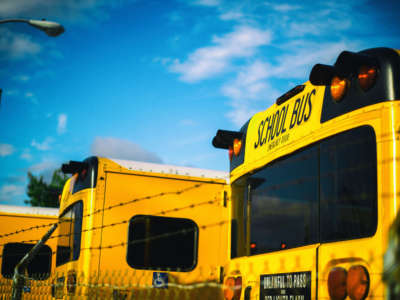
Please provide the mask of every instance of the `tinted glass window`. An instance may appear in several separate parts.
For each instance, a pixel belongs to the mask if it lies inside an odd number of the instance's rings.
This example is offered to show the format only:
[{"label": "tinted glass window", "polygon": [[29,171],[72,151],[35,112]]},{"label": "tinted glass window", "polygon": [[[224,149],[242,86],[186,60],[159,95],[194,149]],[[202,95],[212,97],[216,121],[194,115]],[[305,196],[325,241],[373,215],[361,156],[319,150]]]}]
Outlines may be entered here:
[{"label": "tinted glass window", "polygon": [[129,229],[127,261],[132,268],[141,269],[149,269],[187,271],[192,270],[195,266],[197,262],[197,251],[198,229],[197,225],[191,220],[187,219],[162,217],[148,216],[139,215],[134,217],[130,220]]},{"label": "tinted glass window", "polygon": [[59,231],[59,235],[57,248],[56,265],[58,266],[65,263],[79,258],[80,251],[81,237],[82,219],[83,205],[81,201],[80,201],[67,208],[60,218]]},{"label": "tinted glass window", "polygon": [[[27,253],[33,248],[34,244],[16,243],[7,243],[3,249],[2,260],[1,273],[3,277],[8,278],[13,278],[14,270],[16,266]],[[28,276],[35,279],[42,280],[46,279],[49,277],[51,270],[52,252],[50,247],[44,244],[43,246],[29,264],[27,268]]]},{"label": "tinted glass window", "polygon": [[86,169],[82,170],[79,174],[74,183],[73,189],[73,193],[75,193],[84,189],[96,187],[97,179],[98,161],[97,157],[90,157],[84,160],[84,162],[88,164]]},{"label": "tinted glass window", "polygon": [[[250,224],[251,254],[261,253],[319,242],[329,242],[371,236],[375,233],[377,222],[377,168],[376,139],[373,129],[367,125],[334,136],[272,163],[259,171],[247,177],[247,190],[241,199],[246,203],[246,194],[250,195]],[[242,185],[244,180],[240,179],[233,185]]]},{"label": "tinted glass window", "polygon": [[344,240],[373,235],[375,231],[377,219],[377,209],[376,205],[377,193],[377,170],[376,147],[375,135],[371,127],[361,127],[339,135],[324,141],[320,144],[321,154],[321,241],[327,241]]},{"label": "tinted glass window", "polygon": [[248,178],[248,189],[250,189],[251,205],[251,226],[250,235],[252,246],[251,253],[255,254],[308,244],[316,242],[318,237],[318,152],[316,148],[311,148],[273,164]]}]

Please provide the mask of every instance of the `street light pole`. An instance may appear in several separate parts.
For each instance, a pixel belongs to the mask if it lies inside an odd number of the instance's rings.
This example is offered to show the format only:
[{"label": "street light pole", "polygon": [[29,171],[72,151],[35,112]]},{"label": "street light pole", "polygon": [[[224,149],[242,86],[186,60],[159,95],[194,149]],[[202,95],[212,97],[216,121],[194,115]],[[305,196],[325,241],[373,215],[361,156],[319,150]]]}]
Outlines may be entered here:
[{"label": "street light pole", "polygon": [[[55,22],[43,20],[38,20],[16,19],[2,19],[4,20],[0,20],[0,24],[9,23],[14,23],[16,22],[21,23],[25,23],[38,29],[45,32],[48,36],[53,37],[55,37],[61,34],[65,31],[64,27],[60,24]],[[1,104],[1,97],[2,89],[0,89],[0,106]]]},{"label": "street light pole", "polygon": [[64,27],[60,24],[55,22],[43,20],[36,20],[16,19],[3,19],[5,20],[0,20],[0,24],[16,22],[29,24],[30,25],[36,28],[45,32],[48,36],[55,37],[61,34],[65,31]]}]

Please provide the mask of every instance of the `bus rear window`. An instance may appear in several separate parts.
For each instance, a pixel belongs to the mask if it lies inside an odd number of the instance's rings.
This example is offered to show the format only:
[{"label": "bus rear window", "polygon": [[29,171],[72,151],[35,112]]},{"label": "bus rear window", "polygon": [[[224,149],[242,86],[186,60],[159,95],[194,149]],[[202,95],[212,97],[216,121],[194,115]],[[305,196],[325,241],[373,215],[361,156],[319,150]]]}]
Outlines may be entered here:
[{"label": "bus rear window", "polygon": [[377,226],[377,163],[375,135],[371,127],[362,127],[323,141],[320,146],[320,208],[321,242],[325,242],[352,239],[370,236],[374,234]]},{"label": "bus rear window", "polygon": [[61,265],[70,261],[77,260],[80,254],[81,234],[82,222],[83,206],[82,201],[80,201],[67,208],[60,218],[58,243],[57,247],[56,266]]},{"label": "bus rear window", "polygon": [[[34,246],[34,244],[20,243],[9,243],[4,245],[2,256],[2,260],[1,273],[4,278],[12,278],[14,274],[14,270],[16,266],[21,260]],[[50,247],[44,244],[39,251],[28,265],[27,270],[28,276],[34,279],[38,280],[42,280],[47,279],[50,275],[51,270],[52,252]]]},{"label": "bus rear window", "polygon": [[377,162],[375,133],[371,127],[363,126],[331,137],[286,157],[279,159],[253,174],[234,183],[240,190],[244,191],[243,202],[250,195],[250,230],[251,254],[257,254],[321,242],[339,241],[371,236],[375,234],[377,223]]},{"label": "bus rear window", "polygon": [[193,269],[197,263],[197,251],[198,227],[192,220],[179,218],[138,215],[134,217],[130,220],[129,228],[127,260],[128,264],[133,268],[140,269],[151,269],[177,271],[189,271]]},{"label": "bus rear window", "polygon": [[250,189],[251,213],[250,218],[251,222],[250,237],[253,248],[253,254],[268,252],[317,242],[318,238],[318,163],[317,159],[318,155],[317,149],[311,148],[273,164],[250,177],[247,182]]}]

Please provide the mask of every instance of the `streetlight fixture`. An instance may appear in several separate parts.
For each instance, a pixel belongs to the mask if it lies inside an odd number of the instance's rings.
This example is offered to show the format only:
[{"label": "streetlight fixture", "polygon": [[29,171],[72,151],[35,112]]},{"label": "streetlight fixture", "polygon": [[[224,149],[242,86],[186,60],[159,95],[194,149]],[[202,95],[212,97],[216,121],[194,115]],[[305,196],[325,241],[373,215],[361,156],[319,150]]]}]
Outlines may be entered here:
[{"label": "streetlight fixture", "polygon": [[[40,30],[45,32],[48,36],[53,37],[55,37],[61,34],[65,31],[64,27],[60,24],[55,22],[43,20],[37,20],[15,19],[2,19],[4,20],[0,20],[0,24],[16,22],[29,24],[30,25]],[[0,89],[0,106],[1,104],[1,97],[2,89]]]},{"label": "streetlight fixture", "polygon": [[5,20],[0,20],[0,24],[15,22],[24,23],[28,24],[36,28],[45,32],[48,36],[55,37],[61,34],[65,31],[64,27],[60,24],[55,22],[43,20],[36,20],[16,19],[3,19]]}]

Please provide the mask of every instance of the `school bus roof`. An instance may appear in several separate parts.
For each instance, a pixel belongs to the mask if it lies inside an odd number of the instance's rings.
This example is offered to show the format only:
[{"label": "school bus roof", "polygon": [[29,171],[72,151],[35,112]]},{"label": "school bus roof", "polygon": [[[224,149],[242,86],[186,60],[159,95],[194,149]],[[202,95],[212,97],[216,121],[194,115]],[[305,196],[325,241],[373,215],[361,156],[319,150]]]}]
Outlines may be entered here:
[{"label": "school bus roof", "polygon": [[157,173],[178,175],[195,177],[216,179],[229,180],[229,173],[227,172],[212,170],[203,169],[187,167],[169,165],[143,162],[123,160],[108,158],[112,161],[116,163],[126,169],[136,171]]},{"label": "school bus roof", "polygon": [[59,212],[59,209],[57,208],[34,207],[15,206],[9,205],[8,205],[0,205],[0,215],[7,214],[22,214],[27,215],[48,216],[58,216]]}]

